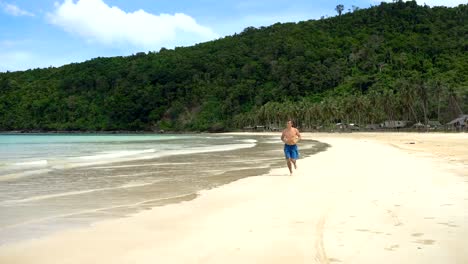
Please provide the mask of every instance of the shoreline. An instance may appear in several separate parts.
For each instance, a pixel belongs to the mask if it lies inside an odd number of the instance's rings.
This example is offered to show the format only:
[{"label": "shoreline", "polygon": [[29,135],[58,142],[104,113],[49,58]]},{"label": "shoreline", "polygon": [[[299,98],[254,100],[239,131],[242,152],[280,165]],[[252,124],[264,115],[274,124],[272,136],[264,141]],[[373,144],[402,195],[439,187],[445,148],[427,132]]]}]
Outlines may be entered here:
[{"label": "shoreline", "polygon": [[[89,228],[62,232],[46,238],[0,247],[0,263],[132,263],[240,263],[339,263],[464,263],[468,262],[468,254],[463,250],[468,228],[465,220],[468,215],[468,180],[466,176],[468,135],[464,134],[448,139],[442,134],[428,138],[406,134],[390,135],[348,134],[320,134],[303,132],[303,138],[317,140],[332,145],[327,151],[299,160],[299,169],[293,177],[285,176],[287,168],[274,169],[268,175],[244,178],[213,189],[201,191],[195,200],[157,207],[130,217],[97,223]],[[462,141],[454,150],[451,142]],[[404,144],[409,140],[415,140],[415,144]],[[429,149],[436,154],[428,154]]]},{"label": "shoreline", "polygon": [[[231,134],[263,134],[278,133],[278,131],[254,131],[234,130],[230,131],[228,130],[219,132],[201,131],[166,131],[162,130],[158,131],[148,130],[129,130],[101,131],[83,131],[75,130],[71,131],[63,130],[65,131],[57,130],[13,130],[1,131],[0,129],[0,135],[42,134],[50,135],[57,134],[130,134]],[[344,130],[334,129],[319,131],[315,130],[311,131],[305,129],[303,133],[314,134],[376,134],[395,133],[402,134],[406,133],[423,134],[461,134],[468,133],[468,130],[444,129],[435,130],[425,129],[424,130],[408,128],[399,130],[393,129],[365,130]]]}]

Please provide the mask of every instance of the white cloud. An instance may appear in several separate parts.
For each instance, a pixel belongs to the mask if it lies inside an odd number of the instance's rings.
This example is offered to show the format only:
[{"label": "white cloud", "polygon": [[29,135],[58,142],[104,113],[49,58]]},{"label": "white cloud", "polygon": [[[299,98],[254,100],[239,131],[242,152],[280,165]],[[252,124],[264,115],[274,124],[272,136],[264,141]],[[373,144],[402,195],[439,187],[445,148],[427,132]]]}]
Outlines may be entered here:
[{"label": "white cloud", "polygon": [[[436,6],[440,6],[455,7],[461,4],[466,4],[466,0],[417,0],[417,4],[419,5],[423,5],[425,4],[432,7]],[[373,0],[373,3],[378,4],[381,2],[392,2],[394,1],[386,0]]]},{"label": "white cloud", "polygon": [[12,4],[4,3],[0,3],[2,6],[5,13],[15,16],[34,16],[34,14],[30,12],[23,10],[17,6]]},{"label": "white cloud", "polygon": [[168,43],[189,42],[183,44],[192,44],[213,39],[218,36],[209,28],[200,25],[191,17],[182,13],[177,13],[173,15],[167,14],[154,15],[143,10],[139,10],[134,12],[126,12],[114,6],[110,7],[101,0],[78,0],[76,3],[72,0],[66,0],[62,3],[56,3],[56,8],[54,12],[48,15],[48,17],[51,23],[58,26],[71,33],[85,38],[89,41],[95,41],[103,44],[110,45],[130,44],[136,47],[149,48],[157,48]]}]

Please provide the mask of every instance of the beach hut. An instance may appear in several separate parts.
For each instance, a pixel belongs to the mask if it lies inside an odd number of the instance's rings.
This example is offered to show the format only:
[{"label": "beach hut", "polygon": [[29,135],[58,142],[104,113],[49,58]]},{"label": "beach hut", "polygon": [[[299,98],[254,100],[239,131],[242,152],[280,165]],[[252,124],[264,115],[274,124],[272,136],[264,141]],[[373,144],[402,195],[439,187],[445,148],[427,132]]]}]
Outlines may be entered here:
[{"label": "beach hut", "polygon": [[265,126],[261,125],[256,125],[254,128],[255,131],[263,131],[261,132],[265,131]]},{"label": "beach hut", "polygon": [[358,124],[350,123],[348,126],[349,129],[352,130],[360,130],[360,128]]},{"label": "beach hut", "polygon": [[247,126],[243,127],[243,130],[246,131],[254,132],[257,131],[261,131],[261,132],[265,131],[265,126],[260,125],[257,125],[253,126]]},{"label": "beach hut", "polygon": [[254,127],[250,126],[247,126],[243,127],[243,130],[246,131],[253,131],[254,129]]},{"label": "beach hut", "polygon": [[462,130],[463,129],[467,129],[468,127],[468,115],[460,115],[459,117],[453,120],[448,123],[447,122],[447,126],[450,128],[453,128]]},{"label": "beach hut", "polygon": [[429,120],[427,123],[426,127],[430,130],[438,130],[444,127],[443,126],[439,121],[436,121],[438,120],[433,121]]},{"label": "beach hut", "polygon": [[346,126],[345,124],[341,123],[336,123],[335,126],[336,130],[337,129],[343,130]]},{"label": "beach hut", "polygon": [[281,130],[277,127],[275,126],[277,125],[271,124],[267,126],[267,130],[272,131],[279,131]]},{"label": "beach hut", "polygon": [[396,129],[403,128],[407,126],[407,122],[406,121],[396,120],[387,120],[389,121],[384,121],[381,126],[381,127],[386,128]]},{"label": "beach hut", "polygon": [[433,121],[429,120],[427,124],[428,127],[433,128],[438,128],[442,126],[442,124],[438,121]]},{"label": "beach hut", "polygon": [[413,128],[419,130],[417,131],[422,131],[427,129],[427,126],[420,122],[418,122],[412,125]]}]

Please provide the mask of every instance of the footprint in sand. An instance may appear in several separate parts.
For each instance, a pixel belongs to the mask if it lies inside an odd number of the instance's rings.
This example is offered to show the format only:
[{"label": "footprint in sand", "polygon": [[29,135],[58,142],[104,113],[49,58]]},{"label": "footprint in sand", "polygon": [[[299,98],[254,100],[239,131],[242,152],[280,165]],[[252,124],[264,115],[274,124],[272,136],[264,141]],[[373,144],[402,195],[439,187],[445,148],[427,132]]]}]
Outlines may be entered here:
[{"label": "footprint in sand", "polygon": [[370,230],[366,229],[356,229],[356,231],[363,232],[370,232]]},{"label": "footprint in sand", "polygon": [[448,222],[450,223],[440,222],[437,224],[444,225],[445,225],[449,227],[457,227],[459,226],[452,223]]},{"label": "footprint in sand", "polygon": [[384,248],[384,249],[389,251],[393,251],[398,248],[399,248],[399,245],[397,244],[393,245],[392,245],[389,247]]},{"label": "footprint in sand", "polygon": [[436,242],[435,240],[425,239],[423,240],[418,240],[414,241],[415,243],[427,245],[432,245]]}]

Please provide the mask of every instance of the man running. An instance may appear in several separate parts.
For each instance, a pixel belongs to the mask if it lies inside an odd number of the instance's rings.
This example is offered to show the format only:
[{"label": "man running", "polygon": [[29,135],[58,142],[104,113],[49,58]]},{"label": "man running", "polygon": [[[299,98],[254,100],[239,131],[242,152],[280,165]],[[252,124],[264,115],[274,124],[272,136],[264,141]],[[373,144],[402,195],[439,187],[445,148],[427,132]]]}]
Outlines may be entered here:
[{"label": "man running", "polygon": [[299,130],[294,127],[293,128],[293,124],[292,120],[288,120],[287,123],[287,128],[284,129],[281,136],[281,140],[285,143],[284,148],[285,157],[287,162],[287,165],[291,175],[293,174],[292,167],[293,164],[296,170],[297,169],[296,160],[297,160],[299,156],[298,149],[296,144],[301,138],[301,136]]}]

